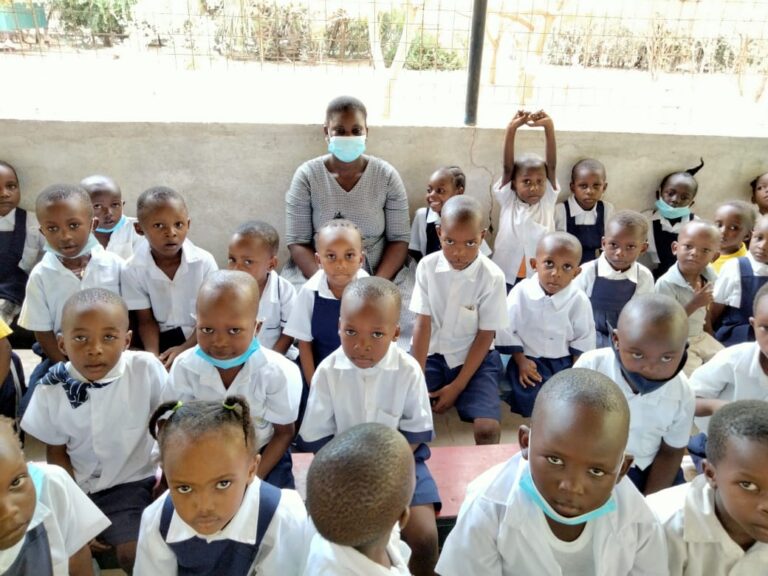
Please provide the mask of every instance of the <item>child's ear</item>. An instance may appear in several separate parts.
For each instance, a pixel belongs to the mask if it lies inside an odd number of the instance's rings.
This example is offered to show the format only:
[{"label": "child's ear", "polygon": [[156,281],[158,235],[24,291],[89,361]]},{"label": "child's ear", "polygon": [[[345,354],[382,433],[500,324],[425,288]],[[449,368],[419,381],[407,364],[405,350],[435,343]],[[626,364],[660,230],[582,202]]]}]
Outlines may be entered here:
[{"label": "child's ear", "polygon": [[703,459],[701,463],[702,465],[703,473],[707,481],[711,488],[715,489],[717,488],[716,469],[707,459]]},{"label": "child's ear", "polygon": [[398,340],[401,330],[399,322],[396,326],[392,340],[395,342]]},{"label": "child's ear", "polygon": [[488,229],[483,229],[481,232],[481,241],[485,239],[486,238],[487,230]]},{"label": "child's ear", "polygon": [[616,482],[618,484],[622,480],[629,470],[634,462],[634,456],[630,454],[625,454],[621,466]]},{"label": "child's ear", "polygon": [[64,346],[64,341],[63,337],[61,333],[57,333],[56,338],[57,346],[60,352],[66,357],[68,356],[67,352]]},{"label": "child's ear", "polygon": [[268,269],[270,272],[275,269],[276,269],[279,263],[277,256],[272,256],[269,261],[268,264]]},{"label": "child's ear", "polygon": [[319,255],[316,251],[315,253],[315,261],[319,268],[320,267],[321,269],[321,260]]},{"label": "child's ear", "polygon": [[464,187],[458,187],[457,190],[456,195],[463,195],[465,191]]},{"label": "child's ear", "polygon": [[611,332],[611,340],[615,348],[618,350],[620,345],[620,342],[618,334],[618,330],[614,328]]},{"label": "child's ear", "polygon": [[752,316],[750,316],[748,320],[749,324],[752,328],[754,330],[756,330],[755,321],[754,317]]},{"label": "child's ear", "polygon": [[92,224],[91,222],[90,232],[93,232],[97,226],[98,224],[98,218],[94,217],[93,219],[92,217]]},{"label": "child's ear", "polygon": [[605,193],[605,190],[606,192],[608,186],[608,182],[604,182],[603,189],[603,193]]},{"label": "child's ear", "polygon": [[673,241],[671,245],[671,249],[674,256],[675,255],[677,254],[678,243],[677,241]]},{"label": "child's ear", "polygon": [[528,460],[529,454],[528,455],[530,436],[530,428],[526,425],[520,425],[518,432],[518,443],[521,450],[521,454],[524,459]]},{"label": "child's ear", "polygon": [[641,247],[639,253],[641,255],[647,252],[649,246],[647,241],[643,241],[645,242],[642,242]]},{"label": "child's ear", "polygon": [[141,236],[145,236],[142,228],[139,222],[137,221],[133,223],[134,229],[137,234]]},{"label": "child's ear", "polygon": [[582,269],[580,265],[575,268],[574,274],[572,279],[575,278],[581,273]]},{"label": "child's ear", "polygon": [[256,476],[261,459],[261,455],[257,454],[252,460],[252,461],[249,465],[247,483],[249,484],[253,481]]},{"label": "child's ear", "polygon": [[605,236],[602,236],[601,239],[601,247],[604,252],[605,250],[605,246],[606,240]]},{"label": "child's ear", "polygon": [[718,251],[719,252],[715,252],[711,260],[711,263],[714,263],[720,256],[720,252]]},{"label": "child's ear", "polygon": [[575,185],[573,181],[570,181],[569,186],[570,192],[575,194]]},{"label": "child's ear", "polygon": [[191,219],[188,219],[187,222],[187,229],[189,230],[191,227]]},{"label": "child's ear", "polygon": [[531,269],[536,270],[536,267],[537,263],[535,258],[531,258],[529,261],[529,266],[530,264]]},{"label": "child's ear", "polygon": [[257,337],[263,325],[263,321],[261,320],[257,320],[254,326],[253,337]]},{"label": "child's ear", "polygon": [[328,126],[329,125],[325,124],[323,126],[323,131],[324,137],[327,143],[329,141],[330,137]]},{"label": "child's ear", "polygon": [[130,346],[132,338],[132,332],[133,331],[129,330],[126,333],[125,342],[124,346],[123,351],[127,350]]},{"label": "child's ear", "polygon": [[398,520],[399,527],[401,531],[405,528],[408,523],[410,519],[410,507],[406,506]]}]

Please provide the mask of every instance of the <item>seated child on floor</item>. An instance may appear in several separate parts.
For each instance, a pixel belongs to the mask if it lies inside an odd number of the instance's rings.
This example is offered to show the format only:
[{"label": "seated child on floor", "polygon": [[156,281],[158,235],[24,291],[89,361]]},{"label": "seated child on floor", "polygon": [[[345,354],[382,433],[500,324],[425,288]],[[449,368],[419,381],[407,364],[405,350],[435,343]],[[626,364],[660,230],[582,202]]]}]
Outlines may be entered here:
[{"label": "seated child on floor", "polygon": [[574,285],[582,289],[589,298],[592,308],[596,331],[596,348],[610,347],[612,331],[617,325],[619,315],[626,304],[632,297],[653,292],[654,282],[652,273],[636,260],[647,248],[647,239],[648,228],[647,221],[640,213],[628,210],[623,210],[615,213],[607,222],[604,235],[601,240],[603,252],[598,259],[583,264],[581,272],[574,280]]},{"label": "seated child on floor", "polygon": [[710,422],[710,439],[704,464],[704,474],[697,476],[692,482],[654,494],[646,500],[663,524],[667,541],[669,569],[671,574],[686,576],[706,576],[718,574],[741,575],[755,575],[765,573],[768,562],[768,528],[766,524],[766,484],[768,480],[768,402],[753,400],[735,402],[719,410]]},{"label": "seated child on floor", "polygon": [[112,252],[126,260],[132,256],[138,244],[144,240],[137,232],[135,226],[136,218],[127,216],[123,213],[124,203],[120,187],[112,178],[100,175],[92,175],[82,180],[80,184],[89,194],[94,210],[94,215],[97,220],[94,233],[98,241],[108,252]]},{"label": "seated child on floor", "polygon": [[766,172],[756,178],[749,183],[752,191],[751,202],[756,205],[760,215],[768,214],[768,172]]},{"label": "seated child on floor", "polygon": [[398,346],[401,295],[393,282],[380,278],[369,277],[355,280],[344,290],[339,325],[342,346],[318,366],[313,379],[300,435],[304,444],[315,451],[334,436],[360,423],[377,422],[398,430],[410,442],[415,460],[417,481],[412,500],[410,522],[403,532],[403,537],[413,550],[410,567],[415,576],[433,573],[437,559],[438,545],[435,511],[441,505],[436,485],[425,462],[431,454],[427,445],[434,437],[430,403],[423,373],[417,361]]},{"label": "seated child on floor", "polygon": [[128,328],[128,310],[119,296],[105,289],[94,288],[77,292],[67,300],[62,313],[62,328],[57,342],[70,361],[55,364],[35,388],[21,423],[23,431],[45,443],[48,463],[60,465],[71,474],[82,489],[113,523],[98,537],[99,541],[115,548],[120,567],[129,573],[133,567],[141,513],[152,500],[152,490],[155,484],[154,466],[151,460],[152,439],[143,425],[160,402],[167,375],[161,363],[150,353],[127,351],[132,336]]},{"label": "seated child on floor", "polygon": [[715,214],[714,222],[720,232],[721,237],[720,244],[719,257],[712,265],[716,273],[720,273],[723,265],[729,260],[747,256],[748,252],[746,243],[750,240],[756,219],[755,210],[748,202],[737,200],[732,200],[718,205]]},{"label": "seated child on floor", "polygon": [[300,576],[303,571],[307,547],[306,511],[300,496],[293,490],[281,490],[257,478],[260,457],[256,448],[255,433],[247,402],[241,396],[229,396],[223,401],[168,402],[159,406],[150,420],[149,427],[159,446],[161,463],[169,489],[146,509],[142,517],[135,572],[135,576],[151,576],[185,574],[215,574],[219,576],[241,576],[251,574],[263,576]]},{"label": "seated child on floor", "polygon": [[507,297],[509,327],[496,333],[496,347],[501,352],[513,355],[507,365],[507,375],[512,388],[508,400],[513,412],[529,417],[532,412],[535,399],[541,388],[554,374],[571,367],[581,354],[595,348],[595,329],[591,306],[588,297],[571,282],[580,273],[581,246],[577,238],[566,232],[554,232],[546,235],[538,242],[536,258],[531,260],[531,268],[537,270],[535,275],[520,282]]},{"label": "seated child on floor", "polygon": [[190,221],[185,201],[180,194],[171,188],[159,186],[144,191],[138,198],[136,231],[148,241],[138,246],[132,258],[127,262],[122,275],[123,293],[128,309],[137,311],[137,328],[144,350],[158,355],[168,370],[179,353],[196,345],[194,310],[197,293],[205,278],[218,269],[213,256],[187,239]]},{"label": "seated child on floor", "polygon": [[555,230],[568,232],[578,238],[583,248],[581,264],[599,258],[606,223],[614,213],[613,205],[601,199],[607,188],[606,173],[605,167],[600,161],[588,158],[580,160],[572,167],[570,186],[571,196],[563,203],[558,203],[555,207]]},{"label": "seated child on floor", "polygon": [[625,396],[610,379],[590,370],[570,369],[554,375],[536,399],[530,426],[520,426],[519,437],[521,451],[504,464],[494,467],[472,483],[456,524],[445,543],[436,570],[441,576],[465,576],[469,575],[528,576],[567,574],[606,576],[626,576],[640,574],[667,575],[667,570],[658,568],[666,555],[663,531],[640,495],[625,476],[633,460],[627,445],[630,414]]},{"label": "seated child on floor", "polygon": [[613,336],[613,349],[605,348],[586,353],[580,357],[575,366],[593,369],[604,374],[617,383],[629,402],[631,417],[627,452],[634,456],[634,463],[627,475],[644,494],[649,494],[684,481],[680,465],[690,435],[695,407],[695,398],[682,371],[686,361],[688,326],[687,316],[682,306],[670,297],[656,294],[634,297],[623,309]]},{"label": "seated child on floor", "polygon": [[316,454],[307,474],[307,509],[318,532],[311,541],[305,576],[325,575],[406,576],[412,575],[402,553],[398,532],[406,526],[410,517],[409,505],[414,491],[414,466],[410,448],[405,438],[392,428],[378,423],[358,424],[336,436]]},{"label": "seated child on floor", "polygon": [[171,369],[168,385],[163,395],[163,399],[190,400],[223,400],[226,396],[241,395],[249,401],[256,434],[256,449],[261,455],[258,476],[280,488],[293,488],[292,460],[288,448],[295,434],[294,423],[297,419],[302,387],[300,371],[296,364],[279,354],[260,345],[257,335],[257,316],[259,308],[259,289],[256,281],[244,271],[216,271],[205,280],[197,296],[196,313],[197,346],[180,354]]}]

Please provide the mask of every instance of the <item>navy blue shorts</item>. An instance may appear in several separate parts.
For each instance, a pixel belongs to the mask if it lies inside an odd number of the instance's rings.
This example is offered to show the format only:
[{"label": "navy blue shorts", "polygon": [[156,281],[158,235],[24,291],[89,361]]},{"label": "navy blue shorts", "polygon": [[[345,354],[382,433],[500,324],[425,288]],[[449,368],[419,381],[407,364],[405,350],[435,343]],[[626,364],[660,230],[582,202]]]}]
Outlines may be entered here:
[{"label": "navy blue shorts", "polygon": [[414,452],[416,477],[416,482],[414,494],[411,502],[411,506],[433,504],[436,511],[440,510],[442,505],[436,484],[427,466],[426,461],[431,455],[429,448],[426,444],[422,443]]},{"label": "navy blue shorts", "polygon": [[292,459],[289,448],[264,479],[267,482],[279,488],[295,489],[295,484],[294,477],[292,473]]},{"label": "navy blue shorts", "polygon": [[144,510],[152,501],[152,492],[157,479],[153,476],[142,480],[122,484],[88,495],[93,502],[112,523],[112,524],[99,535],[99,539],[113,546],[138,540],[141,517]]},{"label": "navy blue shorts", "polygon": [[524,388],[519,381],[519,371],[516,363],[512,357],[507,364],[507,377],[512,390],[503,398],[511,406],[511,411],[526,417],[531,416],[536,398],[543,385],[555,374],[573,366],[573,360],[571,356],[554,359],[547,358],[526,357],[535,362],[539,373],[543,379],[541,383],[535,386]]},{"label": "navy blue shorts", "polygon": [[[495,350],[490,350],[482,363],[470,380],[467,386],[454,403],[462,421],[471,422],[478,418],[486,418],[500,421],[500,400],[498,387],[503,371],[503,366],[499,353]],[[429,392],[434,392],[449,384],[457,377],[461,370],[461,365],[454,368],[449,368],[442,354],[433,354],[427,358],[425,370],[426,381]]]}]

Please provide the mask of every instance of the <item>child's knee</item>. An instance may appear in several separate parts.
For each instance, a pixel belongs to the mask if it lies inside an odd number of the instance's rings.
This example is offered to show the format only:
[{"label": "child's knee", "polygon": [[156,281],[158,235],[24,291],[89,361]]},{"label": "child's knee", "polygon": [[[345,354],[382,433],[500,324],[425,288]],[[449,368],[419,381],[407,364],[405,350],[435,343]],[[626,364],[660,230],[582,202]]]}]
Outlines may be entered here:
[{"label": "child's knee", "polygon": [[478,418],[474,420],[473,427],[475,440],[476,444],[498,444],[500,441],[500,437],[501,429],[499,421],[488,418]]},{"label": "child's knee", "polygon": [[134,541],[116,545],[115,550],[118,563],[122,569],[129,573],[132,571],[135,562],[137,546],[137,542]]},{"label": "child's knee", "polygon": [[432,556],[437,557],[438,547],[438,534],[433,506],[431,505],[421,505],[412,507],[409,520],[402,532],[402,537],[411,549],[413,554],[422,558]]}]

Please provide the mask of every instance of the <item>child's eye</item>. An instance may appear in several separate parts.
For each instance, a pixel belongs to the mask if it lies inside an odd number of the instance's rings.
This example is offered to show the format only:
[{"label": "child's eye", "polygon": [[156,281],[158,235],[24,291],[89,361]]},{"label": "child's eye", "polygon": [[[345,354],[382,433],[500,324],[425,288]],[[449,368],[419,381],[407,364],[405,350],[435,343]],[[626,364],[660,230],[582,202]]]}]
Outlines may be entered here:
[{"label": "child's eye", "polygon": [[379,339],[383,338],[384,334],[383,332],[378,331],[374,331],[372,334],[373,338],[375,339]]},{"label": "child's eye", "polygon": [[73,341],[81,343],[87,341],[87,337],[82,335],[78,335],[73,337]]},{"label": "child's eye", "polygon": [[746,481],[739,481],[739,486],[743,489],[747,491],[753,492],[757,492],[759,489],[757,485],[752,482]]},{"label": "child's eye", "polygon": [[590,468],[589,472],[592,476],[600,478],[604,476],[607,474],[603,470],[595,468]]},{"label": "child's eye", "polygon": [[212,328],[206,327],[200,327],[199,330],[204,334],[208,335],[213,334],[214,330]]},{"label": "child's eye", "polygon": [[177,229],[181,229],[183,228],[185,224],[183,221],[179,221],[179,222],[174,223],[174,225]]},{"label": "child's eye", "polygon": [[544,263],[545,268],[550,269],[554,267],[554,262],[550,260],[545,260]]},{"label": "child's eye", "polygon": [[228,264],[234,264],[236,263],[236,259],[230,256],[229,256],[227,260]]},{"label": "child's eye", "polygon": [[631,357],[635,360],[639,360],[643,359],[643,354],[641,353],[633,352],[632,354],[631,352]]},{"label": "child's eye", "polygon": [[446,239],[442,242],[450,246],[454,245],[454,241],[451,239]]},{"label": "child's eye", "polygon": [[245,265],[247,266],[251,266],[253,263],[253,261],[249,259],[245,259],[244,262]]},{"label": "child's eye", "polygon": [[175,488],[175,489],[178,493],[183,494],[187,494],[191,493],[192,490],[190,486],[186,485],[180,485]]},{"label": "child's eye", "polygon": [[105,341],[111,342],[116,340],[117,339],[115,335],[105,335],[104,338]]},{"label": "child's eye", "polygon": [[567,272],[568,272],[572,271],[573,267],[573,266],[569,264],[565,264],[563,267],[563,270]]},{"label": "child's eye", "polygon": [[332,254],[328,254],[327,256],[326,254],[326,259],[330,261],[334,261],[336,257],[336,256]]},{"label": "child's eye", "polygon": [[466,246],[471,248],[477,245],[477,242],[473,240],[470,240],[465,243]]},{"label": "child's eye", "polygon": [[121,207],[122,205],[122,203],[116,202],[111,204],[111,207],[116,209]]},{"label": "child's eye", "polygon": [[546,458],[549,463],[555,465],[559,466],[563,465],[563,461],[561,458],[553,456],[547,456]]},{"label": "child's eye", "polygon": [[93,206],[94,210],[98,210],[102,209],[102,205],[100,204],[93,204]]},{"label": "child's eye", "polygon": [[627,252],[628,251],[635,250],[637,246],[633,244],[631,244],[626,247]]},{"label": "child's eye", "polygon": [[351,337],[356,335],[357,333],[355,330],[351,329],[345,329],[345,335]]},{"label": "child's eye", "polygon": [[13,479],[10,484],[11,489],[12,488],[18,488],[24,485],[25,482],[28,476],[25,474],[21,474]]},{"label": "child's eye", "polygon": [[347,254],[346,255],[346,259],[352,261],[350,260],[354,260],[356,255],[354,254],[356,253],[349,253]]},{"label": "child's eye", "polygon": [[157,229],[161,229],[164,228],[164,224],[162,223],[157,223],[153,224],[153,227]]},{"label": "child's eye", "polygon": [[68,225],[71,230],[75,230],[78,229],[81,225],[78,223],[72,223]]},{"label": "child's eye", "polygon": [[218,482],[217,481],[216,488],[220,490],[224,490],[230,487],[232,483],[230,480],[222,480]]},{"label": "child's eye", "polygon": [[670,362],[673,358],[673,357],[669,355],[665,355],[660,358],[662,363],[666,363]]},{"label": "child's eye", "polygon": [[239,328],[232,328],[228,330],[228,333],[231,335],[237,335],[241,333],[243,329]]}]

